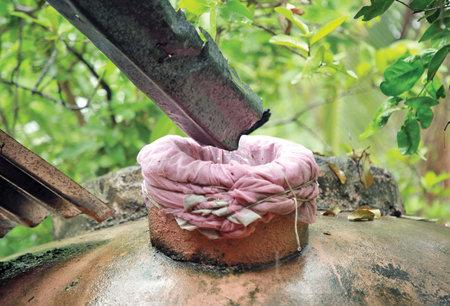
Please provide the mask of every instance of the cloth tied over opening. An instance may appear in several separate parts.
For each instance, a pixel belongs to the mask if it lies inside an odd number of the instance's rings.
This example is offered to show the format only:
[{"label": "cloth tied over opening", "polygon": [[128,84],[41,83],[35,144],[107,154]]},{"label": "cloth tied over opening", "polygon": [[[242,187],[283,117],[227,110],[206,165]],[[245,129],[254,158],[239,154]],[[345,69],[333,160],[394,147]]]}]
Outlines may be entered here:
[{"label": "cloth tied over opening", "polygon": [[181,228],[188,230],[198,230],[212,239],[225,238],[242,238],[252,234],[258,222],[268,222],[277,214],[294,220],[296,211],[295,202],[297,202],[298,222],[313,224],[316,218],[316,210],[315,199],[319,192],[317,180],[319,171],[312,152],[301,145],[277,138],[265,136],[242,136],[237,151],[228,151],[209,146],[203,146],[191,139],[170,135],[161,138],[142,149],[136,159],[142,167],[143,181],[142,190],[147,207],[157,206],[161,217],[167,220],[175,219]]}]

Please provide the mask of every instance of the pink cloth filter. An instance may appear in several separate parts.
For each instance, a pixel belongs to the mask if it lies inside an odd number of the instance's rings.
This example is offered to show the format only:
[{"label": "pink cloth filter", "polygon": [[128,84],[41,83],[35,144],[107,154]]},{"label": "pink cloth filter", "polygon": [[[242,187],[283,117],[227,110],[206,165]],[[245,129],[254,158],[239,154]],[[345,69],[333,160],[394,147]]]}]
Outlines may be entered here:
[{"label": "pink cloth filter", "polygon": [[175,219],[181,228],[188,230],[198,230],[212,239],[223,238],[241,238],[250,235],[258,222],[268,222],[277,214],[294,220],[296,208],[291,188],[294,192],[298,205],[298,222],[315,223],[316,215],[315,199],[319,192],[317,181],[319,170],[311,151],[300,145],[282,139],[265,136],[242,136],[237,151],[228,151],[209,146],[203,146],[191,139],[171,135],[163,137],[142,149],[136,159],[142,167],[143,181],[142,189],[147,207],[155,206],[160,209],[159,214],[166,220]]}]

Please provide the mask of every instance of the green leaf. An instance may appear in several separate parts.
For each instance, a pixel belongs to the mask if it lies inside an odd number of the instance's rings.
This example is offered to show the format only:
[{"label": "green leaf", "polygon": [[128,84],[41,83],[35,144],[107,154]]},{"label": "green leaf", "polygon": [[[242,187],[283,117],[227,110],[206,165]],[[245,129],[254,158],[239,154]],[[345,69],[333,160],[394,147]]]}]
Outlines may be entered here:
[{"label": "green leaf", "polygon": [[[435,36],[444,31],[445,29],[446,28],[442,29],[441,26],[441,22],[439,18],[438,20],[434,21],[427,29],[423,35],[420,39],[419,42],[422,42],[431,39]],[[450,17],[447,17],[444,19],[444,23],[445,27],[449,27],[450,25]]]},{"label": "green leaf", "polygon": [[67,48],[66,44],[62,41],[58,39],[54,41],[55,43],[55,47],[62,53],[64,53],[65,52]]},{"label": "green leaf", "polygon": [[51,25],[47,22],[34,18],[27,14],[23,12],[19,12],[16,11],[12,12],[11,11],[10,15],[19,17],[24,19],[29,20],[42,26],[46,27],[46,28],[50,26]]},{"label": "green leaf", "polygon": [[209,7],[206,1],[207,0],[181,0],[178,7],[179,9],[184,8],[185,8],[189,11],[197,15],[201,15],[209,10]]},{"label": "green leaf", "polygon": [[363,21],[369,21],[374,18],[381,15],[391,6],[394,1],[395,0],[371,0],[371,6],[365,6],[355,15],[354,19],[358,19],[359,17],[364,16]]},{"label": "green leaf", "polygon": [[216,11],[213,7],[210,11],[200,15],[198,22],[199,26],[200,26],[209,33],[213,40],[215,40],[217,31],[216,28]]},{"label": "green leaf", "polygon": [[355,79],[358,79],[358,77],[353,71],[349,70],[347,70],[343,64],[339,62],[334,62],[334,63],[326,65],[325,67],[329,67],[337,71],[345,74]]},{"label": "green leaf", "polygon": [[307,52],[308,52],[308,45],[304,42],[298,38],[286,35],[277,35],[270,38],[269,42],[278,45],[282,45],[301,49]]},{"label": "green leaf", "polygon": [[380,88],[383,93],[388,96],[397,96],[411,89],[424,72],[424,68],[421,62],[417,61],[413,62],[405,62],[403,59],[406,57],[401,57],[397,62],[385,70],[384,75],[386,80],[380,84]]},{"label": "green leaf", "polygon": [[402,99],[397,97],[393,97],[386,100],[380,107],[375,114],[371,124],[366,127],[364,132],[359,136],[359,142],[371,136],[386,125],[392,113],[405,109],[407,107],[401,106],[395,108]]},{"label": "green leaf", "polygon": [[43,7],[45,17],[50,25],[51,25],[52,29],[56,32],[58,31],[60,23],[60,16],[58,12],[52,7],[50,6],[46,6],[48,7]]},{"label": "green leaf", "polygon": [[124,108],[120,113],[120,114],[123,118],[123,120],[128,121],[135,119],[136,113],[133,109],[129,108]]},{"label": "green leaf", "polygon": [[426,67],[427,67],[429,63],[435,54],[436,54],[437,50],[437,49],[432,48],[428,48],[424,50],[420,53],[420,58],[423,66]]},{"label": "green leaf", "polygon": [[276,12],[284,16],[294,24],[300,28],[305,34],[310,34],[308,26],[304,23],[296,16],[295,16],[291,10],[283,7],[278,7],[274,9]]},{"label": "green leaf", "polygon": [[450,31],[446,29],[442,32],[436,35],[432,38],[430,43],[431,47],[438,49],[440,49],[445,46],[450,44]]},{"label": "green leaf", "polygon": [[446,91],[444,85],[443,85],[440,87],[439,88],[436,94],[436,99],[442,98],[446,98]]},{"label": "green leaf", "polygon": [[248,10],[248,8],[239,2],[237,1],[228,1],[225,5],[220,8],[231,13],[235,13],[243,16],[252,21],[253,21],[253,17],[252,13]]},{"label": "green leaf", "polygon": [[430,107],[438,105],[439,101],[429,97],[416,97],[418,98],[413,98],[406,101],[404,105],[410,106],[411,108],[416,110],[416,118],[420,121],[422,129],[425,129],[429,127],[432,121],[434,115]]},{"label": "green leaf", "polygon": [[403,125],[401,129],[397,134],[397,140],[399,151],[404,155],[410,155],[416,153],[420,142],[420,130],[419,126],[417,122],[413,117],[410,112],[406,117]]},{"label": "green leaf", "polygon": [[416,116],[420,122],[421,127],[422,129],[426,129],[430,126],[433,119],[434,115],[433,111],[429,108],[419,108],[416,112]]},{"label": "green leaf", "polygon": [[440,15],[440,10],[437,10],[433,11],[429,11],[430,15],[429,15],[425,17],[426,19],[430,24],[434,22]]},{"label": "green leaf", "polygon": [[437,6],[437,2],[440,0],[437,1],[423,0],[414,0],[409,5],[411,9],[415,11],[419,10],[423,10]]},{"label": "green leaf", "polygon": [[334,61],[334,57],[332,53],[327,49],[323,46],[320,46],[317,52],[316,51],[316,56],[320,59],[322,63],[330,65],[331,63],[332,65]]},{"label": "green leaf", "polygon": [[318,30],[318,32],[311,38],[310,43],[311,46],[318,41],[329,34],[341,25],[348,17],[349,16],[345,16],[336,19],[330,22]]},{"label": "green leaf", "polygon": [[435,75],[446,57],[450,50],[450,46],[445,46],[437,52],[436,53],[431,60],[429,64],[427,76],[427,81],[430,81]]},{"label": "green leaf", "polygon": [[408,99],[404,104],[414,109],[423,108],[430,108],[431,106],[435,106],[439,104],[439,101],[429,97],[415,97],[417,98]]},{"label": "green leaf", "polygon": [[316,56],[312,58],[308,58],[302,72],[302,78],[311,78],[317,70],[319,67],[321,61],[320,57]]},{"label": "green leaf", "polygon": [[438,78],[433,78],[433,80],[426,85],[426,90],[434,99],[445,98],[446,96],[445,88],[442,84]]},{"label": "green leaf", "polygon": [[108,155],[111,157],[118,163],[122,166],[126,166],[126,154],[124,148],[121,144],[119,144],[114,147],[114,148],[107,150]]},{"label": "green leaf", "polygon": [[104,143],[99,143],[94,140],[89,140],[68,146],[61,151],[56,156],[63,159],[74,159],[87,152],[93,152],[97,150],[104,145],[102,144]]}]

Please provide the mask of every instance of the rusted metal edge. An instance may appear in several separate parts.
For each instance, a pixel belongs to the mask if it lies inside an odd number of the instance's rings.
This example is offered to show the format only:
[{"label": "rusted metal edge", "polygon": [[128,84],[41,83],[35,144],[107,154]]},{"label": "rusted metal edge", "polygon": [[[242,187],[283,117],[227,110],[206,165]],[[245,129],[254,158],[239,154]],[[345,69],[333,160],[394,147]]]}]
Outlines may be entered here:
[{"label": "rusted metal edge", "polygon": [[101,201],[71,179],[37,155],[24,147],[0,129],[0,238],[17,225],[22,225],[30,227],[34,227],[41,223],[48,215],[57,214],[68,219],[84,213],[95,220],[101,222],[113,214],[114,210]]},{"label": "rusted metal edge", "polygon": [[269,110],[263,111],[262,101],[237,75],[236,71],[230,66],[208,34],[202,30],[203,35],[208,39],[204,43],[193,26],[189,22],[182,11],[175,12],[168,0],[94,0],[48,0],[48,2],[97,46],[134,84],[157,104],[186,134],[202,144],[210,145],[229,150],[237,149],[240,135],[247,134],[265,123],[269,117]]}]

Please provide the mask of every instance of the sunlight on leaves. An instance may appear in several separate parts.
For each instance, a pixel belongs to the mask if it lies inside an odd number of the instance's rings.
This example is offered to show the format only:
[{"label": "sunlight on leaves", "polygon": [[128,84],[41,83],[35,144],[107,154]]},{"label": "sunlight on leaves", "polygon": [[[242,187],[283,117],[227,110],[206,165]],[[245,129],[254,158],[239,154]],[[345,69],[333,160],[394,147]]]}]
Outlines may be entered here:
[{"label": "sunlight on leaves", "polygon": [[298,38],[286,35],[277,35],[272,37],[269,41],[269,42],[274,44],[279,45],[287,46],[301,49],[304,51],[308,52],[308,45],[304,42]]},{"label": "sunlight on leaves", "polygon": [[284,16],[294,24],[300,28],[305,34],[310,34],[308,26],[304,23],[296,16],[294,14],[290,9],[282,7],[278,7],[274,10],[278,13]]},{"label": "sunlight on leaves", "polygon": [[318,30],[318,32],[311,38],[310,43],[311,46],[321,39],[328,35],[329,34],[341,25],[348,17],[349,16],[345,16],[336,19],[330,22]]}]

